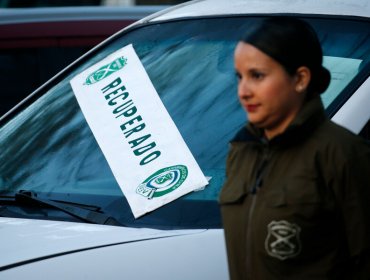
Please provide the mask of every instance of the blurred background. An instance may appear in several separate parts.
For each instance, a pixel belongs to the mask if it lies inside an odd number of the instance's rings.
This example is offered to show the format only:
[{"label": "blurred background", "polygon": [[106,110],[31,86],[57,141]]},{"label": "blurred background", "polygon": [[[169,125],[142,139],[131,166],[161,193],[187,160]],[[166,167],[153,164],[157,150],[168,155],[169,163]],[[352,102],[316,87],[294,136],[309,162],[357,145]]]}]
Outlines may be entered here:
[{"label": "blurred background", "polygon": [[181,3],[187,1],[181,0],[0,0],[0,8],[16,8],[39,7],[50,7],[73,6],[96,6],[100,5],[107,6],[142,5],[171,5]]},{"label": "blurred background", "polygon": [[89,50],[116,32],[145,17],[168,7],[186,1],[182,0],[0,0],[0,82],[2,89],[0,96],[0,117],[55,75]]}]

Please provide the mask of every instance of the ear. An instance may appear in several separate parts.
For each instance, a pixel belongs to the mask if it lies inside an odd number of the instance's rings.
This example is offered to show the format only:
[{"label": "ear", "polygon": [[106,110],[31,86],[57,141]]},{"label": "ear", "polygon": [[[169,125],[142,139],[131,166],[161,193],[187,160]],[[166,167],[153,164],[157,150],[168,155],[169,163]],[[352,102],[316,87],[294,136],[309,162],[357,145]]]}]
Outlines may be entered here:
[{"label": "ear", "polygon": [[309,68],[305,66],[302,66],[298,68],[295,74],[295,90],[300,93],[302,93],[306,91],[309,84],[311,80],[311,72]]}]

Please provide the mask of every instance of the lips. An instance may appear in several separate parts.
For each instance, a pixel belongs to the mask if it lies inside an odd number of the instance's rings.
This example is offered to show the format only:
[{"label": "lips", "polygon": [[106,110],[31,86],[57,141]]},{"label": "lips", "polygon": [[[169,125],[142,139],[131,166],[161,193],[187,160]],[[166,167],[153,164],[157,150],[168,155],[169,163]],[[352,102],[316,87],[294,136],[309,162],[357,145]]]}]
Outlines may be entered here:
[{"label": "lips", "polygon": [[245,105],[245,107],[246,111],[250,113],[253,112],[254,112],[258,109],[259,105],[255,105],[249,104],[251,105]]}]

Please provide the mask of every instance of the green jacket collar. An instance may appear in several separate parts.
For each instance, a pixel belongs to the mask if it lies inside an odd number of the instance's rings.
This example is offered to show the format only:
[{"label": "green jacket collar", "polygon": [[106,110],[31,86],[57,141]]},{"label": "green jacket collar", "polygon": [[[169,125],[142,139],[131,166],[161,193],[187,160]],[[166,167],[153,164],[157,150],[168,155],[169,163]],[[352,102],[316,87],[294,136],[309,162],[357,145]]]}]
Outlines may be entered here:
[{"label": "green jacket collar", "polygon": [[238,132],[232,142],[256,142],[265,143],[271,145],[276,145],[280,146],[291,145],[299,142],[303,140],[309,135],[322,123],[327,119],[323,105],[320,97],[315,97],[305,103],[300,111],[292,122],[289,126],[283,133],[278,135],[272,139],[268,140],[264,137],[263,130],[255,127],[249,123]]}]

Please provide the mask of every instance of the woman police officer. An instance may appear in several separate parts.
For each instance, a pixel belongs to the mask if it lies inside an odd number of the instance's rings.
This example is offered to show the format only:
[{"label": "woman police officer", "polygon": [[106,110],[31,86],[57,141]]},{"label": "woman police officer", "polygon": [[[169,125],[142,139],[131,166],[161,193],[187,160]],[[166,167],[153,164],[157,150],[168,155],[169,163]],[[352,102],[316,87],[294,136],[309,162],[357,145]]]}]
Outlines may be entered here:
[{"label": "woman police officer", "polygon": [[322,50],[318,39],[312,28],[304,21],[289,17],[272,17],[262,21],[247,33],[237,45],[234,54],[235,67],[238,78],[238,97],[248,116],[249,122],[232,140],[227,162],[227,179],[220,195],[220,201],[226,241],[231,279],[370,279],[370,209],[367,205],[370,201],[370,147],[364,140],[332,122],[326,117],[320,97],[329,84],[330,74],[322,65]]}]

